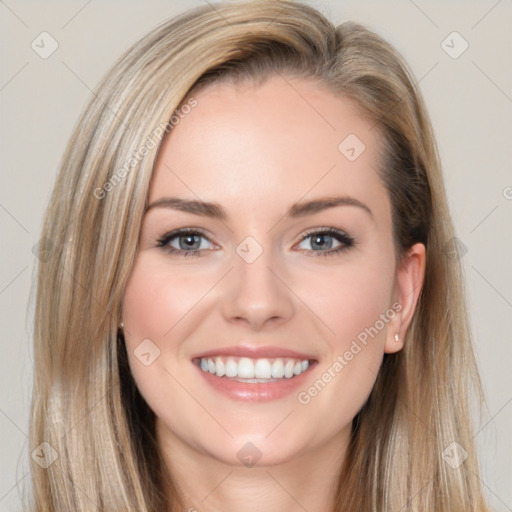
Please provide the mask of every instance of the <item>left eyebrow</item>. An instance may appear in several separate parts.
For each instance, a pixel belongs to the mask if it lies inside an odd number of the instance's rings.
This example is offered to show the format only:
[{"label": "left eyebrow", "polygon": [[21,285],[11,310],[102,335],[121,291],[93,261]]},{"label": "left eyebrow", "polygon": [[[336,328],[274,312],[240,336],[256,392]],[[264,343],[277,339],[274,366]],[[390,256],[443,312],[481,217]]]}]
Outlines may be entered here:
[{"label": "left eyebrow", "polygon": [[[155,208],[168,208],[221,220],[226,220],[228,216],[223,207],[218,203],[184,199],[177,197],[164,197],[155,201],[148,206],[146,211]],[[305,202],[299,202],[292,205],[288,210],[286,215],[292,218],[298,218],[317,213],[324,210],[339,206],[348,206],[357,207],[369,214],[372,219],[374,218],[371,210],[368,206],[357,199],[349,196],[344,196],[340,197],[330,197],[320,198]]]},{"label": "left eyebrow", "polygon": [[369,214],[373,220],[373,214],[371,210],[368,206],[357,199],[350,196],[344,196],[342,197],[330,197],[322,198],[300,203],[296,203],[288,210],[287,215],[293,218],[301,217],[319,212],[331,208],[339,206],[351,206],[360,208],[364,211]]}]

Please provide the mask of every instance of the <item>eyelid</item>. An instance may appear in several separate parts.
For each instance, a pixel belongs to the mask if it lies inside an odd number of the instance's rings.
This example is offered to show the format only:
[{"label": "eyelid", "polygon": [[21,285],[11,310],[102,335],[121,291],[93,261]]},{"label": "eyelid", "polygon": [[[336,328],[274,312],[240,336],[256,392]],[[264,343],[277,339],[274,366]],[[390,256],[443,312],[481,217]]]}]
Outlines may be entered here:
[{"label": "eyelid", "polygon": [[308,236],[315,233],[325,233],[334,232],[338,234],[347,236],[348,237],[350,236],[347,232],[341,229],[336,228],[332,227],[325,226],[323,227],[312,228],[302,232],[302,236],[301,240],[302,240]]},{"label": "eyelid", "polygon": [[162,235],[157,238],[159,245],[163,244],[168,241],[177,237],[189,234],[199,235],[205,239],[212,244],[215,245],[208,234],[205,229],[194,227],[183,227],[185,228],[180,228],[166,232]]}]

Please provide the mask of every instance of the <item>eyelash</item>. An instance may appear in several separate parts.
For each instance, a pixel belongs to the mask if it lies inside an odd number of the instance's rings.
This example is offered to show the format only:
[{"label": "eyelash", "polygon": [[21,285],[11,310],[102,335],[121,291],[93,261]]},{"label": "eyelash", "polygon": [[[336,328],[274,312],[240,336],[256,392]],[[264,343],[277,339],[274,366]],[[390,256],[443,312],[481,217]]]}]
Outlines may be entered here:
[{"label": "eyelash", "polygon": [[[299,242],[299,244],[313,235],[318,234],[332,237],[343,244],[336,249],[328,251],[316,251],[301,249],[301,251],[309,251],[315,253],[315,257],[332,256],[339,254],[353,247],[357,244],[355,238],[341,231],[331,228],[320,228],[306,232]],[[199,235],[209,240],[201,230],[196,228],[183,228],[166,234],[157,240],[158,244],[157,246],[169,253],[179,256],[189,257],[190,256],[196,256],[203,251],[198,249],[190,251],[185,251],[173,248],[169,244],[170,241],[177,237],[189,235]]]}]

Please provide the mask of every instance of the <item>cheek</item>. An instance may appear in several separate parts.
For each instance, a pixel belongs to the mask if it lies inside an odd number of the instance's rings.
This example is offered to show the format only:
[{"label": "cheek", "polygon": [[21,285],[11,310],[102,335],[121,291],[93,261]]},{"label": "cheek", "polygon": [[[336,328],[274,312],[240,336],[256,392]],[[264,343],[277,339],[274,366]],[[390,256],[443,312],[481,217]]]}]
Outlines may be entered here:
[{"label": "cheek", "polygon": [[[187,322],[181,320],[190,318],[191,311],[211,285],[209,281],[204,282],[204,276],[200,275],[186,276],[182,268],[174,267],[157,261],[153,255],[142,252],[137,259],[127,284],[122,305],[122,313],[124,325],[124,337],[131,373],[141,394],[158,417],[163,417],[168,425],[186,437],[188,432],[179,417],[196,417],[202,413],[188,393],[199,397],[200,391],[195,388],[196,383],[188,383],[186,392],[180,383],[186,381],[189,368],[180,358],[180,340],[187,337],[181,330],[184,325],[188,329]],[[144,361],[143,353],[149,353],[149,361]],[[184,414],[180,416],[171,413],[178,410]]]},{"label": "cheek", "polygon": [[137,260],[127,285],[122,306],[125,331],[130,333],[129,339],[133,342],[147,338],[159,340],[165,337],[169,332],[191,309],[200,297],[201,287],[197,276],[187,277],[185,272],[178,268],[174,268],[153,262],[151,256],[142,254]]},{"label": "cheek", "polygon": [[[165,371],[166,370],[177,376],[186,374],[189,362],[188,357],[190,349],[186,342],[205,318],[202,300],[219,278],[209,267],[200,268],[196,265],[193,270],[185,265],[172,265],[159,255],[151,252],[140,252],[128,281],[122,303],[122,316],[124,324],[124,338],[132,374],[146,398],[159,394],[163,383],[167,386],[174,385],[172,379]],[[148,366],[144,366],[138,356],[150,352],[150,361],[154,354],[159,355]]]},{"label": "cheek", "polygon": [[[311,309],[319,314],[331,331],[332,348],[343,349],[348,341],[356,337],[362,332],[374,325],[391,306],[391,297],[393,281],[393,273],[384,260],[376,259],[372,262],[366,261],[359,262],[353,265],[347,265],[328,273],[316,274],[314,288],[309,288],[307,303],[311,304]],[[385,325],[378,321],[377,328],[385,334]]]},{"label": "cheek", "polygon": [[318,372],[318,378],[310,388],[302,390],[302,394],[298,396],[299,402],[324,412],[319,414],[319,418],[329,418],[329,428],[335,431],[339,425],[354,417],[366,401],[374,384],[382,359],[386,334],[389,322],[395,315],[391,302],[393,278],[393,270],[384,259],[380,260],[375,258],[371,262],[367,261],[345,266],[330,274],[329,278],[318,275],[316,293],[310,292],[309,299],[312,311],[316,311],[331,332],[325,336],[325,356]]}]

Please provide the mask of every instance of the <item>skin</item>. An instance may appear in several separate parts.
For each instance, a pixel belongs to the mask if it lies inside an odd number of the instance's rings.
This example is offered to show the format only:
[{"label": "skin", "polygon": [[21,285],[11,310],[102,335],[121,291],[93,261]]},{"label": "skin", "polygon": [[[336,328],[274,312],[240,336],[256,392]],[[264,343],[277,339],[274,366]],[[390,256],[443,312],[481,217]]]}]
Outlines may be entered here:
[{"label": "skin", "polygon": [[[195,94],[198,104],[164,141],[156,163],[149,192],[149,204],[165,196],[219,202],[229,215],[223,221],[168,208],[149,208],[143,221],[138,255],[123,298],[123,320],[131,370],[139,389],[157,417],[157,439],[169,469],[184,494],[187,508],[200,511],[328,511],[332,506],[336,477],[347,446],[352,420],[370,395],[383,354],[400,351],[423,284],[426,252],[422,244],[413,245],[400,269],[396,265],[392,240],[391,207],[386,189],[377,173],[379,140],[377,133],[350,102],[308,79],[272,77],[261,86],[217,83]],[[319,379],[365,328],[371,326],[397,302],[402,307],[308,404],[299,403],[296,392],[278,400],[260,403],[235,402],[209,387],[190,360],[198,352],[244,343],[256,346],[277,345],[313,355],[319,362],[309,375],[308,386]],[[189,227],[204,229],[199,256],[172,255],[158,245],[158,239],[172,230]],[[369,207],[373,215],[356,206],[337,206],[298,219],[284,216],[294,202],[341,195],[352,196]],[[340,253],[324,257],[317,253],[331,251],[343,244],[327,236],[327,249],[315,248],[312,236],[301,242],[306,230],[333,226],[355,238],[357,244]],[[337,148],[348,134],[355,134],[367,147],[355,161],[350,161]],[[263,247],[263,253],[250,265],[236,253],[236,247],[249,235]],[[152,364],[144,366],[133,352],[147,338],[161,351]],[[255,444],[262,456],[255,467],[245,467],[236,455],[247,442]],[[186,251],[186,244],[177,237],[170,245]]]}]

